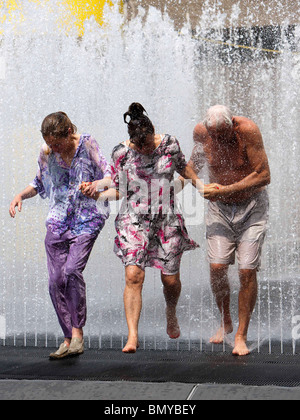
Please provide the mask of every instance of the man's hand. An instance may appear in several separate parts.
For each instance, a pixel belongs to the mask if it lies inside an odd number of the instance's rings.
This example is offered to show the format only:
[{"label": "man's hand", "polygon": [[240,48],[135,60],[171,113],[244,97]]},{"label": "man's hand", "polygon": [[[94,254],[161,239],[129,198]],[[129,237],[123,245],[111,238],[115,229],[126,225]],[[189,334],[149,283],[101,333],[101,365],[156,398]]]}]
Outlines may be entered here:
[{"label": "man's hand", "polygon": [[204,186],[203,197],[208,200],[212,201],[216,201],[222,196],[222,192],[223,186],[219,184],[213,183],[214,184],[209,184]]}]

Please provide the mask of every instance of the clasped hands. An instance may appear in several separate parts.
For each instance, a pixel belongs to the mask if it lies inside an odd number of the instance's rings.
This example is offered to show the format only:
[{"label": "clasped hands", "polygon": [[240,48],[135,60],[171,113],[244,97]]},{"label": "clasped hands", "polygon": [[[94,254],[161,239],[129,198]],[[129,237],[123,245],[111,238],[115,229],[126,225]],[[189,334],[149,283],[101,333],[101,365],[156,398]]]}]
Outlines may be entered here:
[{"label": "clasped hands", "polygon": [[98,181],[93,181],[95,182],[82,182],[80,186],[79,185],[79,190],[80,190],[82,194],[89,198],[96,200],[99,198],[100,193],[98,190]]},{"label": "clasped hands", "polygon": [[[206,199],[212,201],[216,201],[222,197],[224,188],[221,184],[213,183],[212,184],[202,185],[198,190],[201,195]],[[82,194],[87,197],[92,198],[96,201],[98,199],[100,194],[99,190],[98,181],[92,182],[82,182],[79,188]]]},{"label": "clasped hands", "polygon": [[216,201],[222,197],[224,193],[223,189],[225,188],[221,185],[216,183],[211,183],[213,184],[208,184],[203,186],[202,191],[200,192],[202,196],[206,199],[210,201]]}]

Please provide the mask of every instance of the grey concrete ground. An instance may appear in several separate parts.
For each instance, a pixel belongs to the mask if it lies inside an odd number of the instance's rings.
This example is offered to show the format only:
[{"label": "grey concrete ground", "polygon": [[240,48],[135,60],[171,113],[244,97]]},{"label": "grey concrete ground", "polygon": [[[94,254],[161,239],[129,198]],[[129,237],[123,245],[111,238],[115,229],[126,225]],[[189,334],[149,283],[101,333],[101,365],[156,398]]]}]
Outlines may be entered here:
[{"label": "grey concrete ground", "polygon": [[228,400],[300,400],[300,388],[289,388],[269,386],[262,387],[254,386],[207,384],[158,383],[118,382],[76,381],[35,381],[2,380],[0,383],[0,400],[87,400],[110,401],[173,401]]}]

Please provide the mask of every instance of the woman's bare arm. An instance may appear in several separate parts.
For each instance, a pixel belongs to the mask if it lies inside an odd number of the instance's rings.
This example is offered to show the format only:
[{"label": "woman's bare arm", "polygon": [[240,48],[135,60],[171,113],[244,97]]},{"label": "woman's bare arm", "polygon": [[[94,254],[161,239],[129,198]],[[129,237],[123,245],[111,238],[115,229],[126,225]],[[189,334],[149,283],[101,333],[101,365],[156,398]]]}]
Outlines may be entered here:
[{"label": "woman's bare arm", "polygon": [[37,190],[33,187],[29,185],[29,186],[24,189],[21,193],[16,195],[11,203],[9,208],[9,212],[10,216],[14,218],[16,214],[16,212],[15,208],[18,207],[18,211],[21,212],[22,208],[22,202],[26,199],[28,199],[36,196],[37,194]]}]

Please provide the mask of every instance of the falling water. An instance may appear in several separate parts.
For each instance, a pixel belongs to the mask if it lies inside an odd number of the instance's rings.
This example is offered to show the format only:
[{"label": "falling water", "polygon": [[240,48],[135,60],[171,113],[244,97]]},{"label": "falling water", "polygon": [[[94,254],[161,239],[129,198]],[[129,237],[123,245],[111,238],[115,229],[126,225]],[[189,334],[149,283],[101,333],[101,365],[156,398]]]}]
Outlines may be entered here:
[{"label": "falling water", "polygon": [[[42,141],[39,131],[41,121],[47,114],[59,110],[66,111],[81,132],[90,132],[96,137],[108,160],[114,146],[126,138],[126,128],[122,121],[122,115],[132,101],[143,103],[158,132],[167,132],[177,136],[188,158],[192,149],[192,130],[209,106],[220,103],[229,105],[236,115],[244,115],[254,120],[261,127],[272,173],[272,184],[269,189],[271,201],[269,231],[264,249],[262,270],[259,275],[259,297],[250,328],[249,338],[253,349],[260,350],[263,343],[267,341],[269,352],[278,341],[281,351],[297,351],[297,337],[300,312],[298,285],[300,274],[299,247],[299,174],[298,165],[300,153],[298,138],[300,116],[299,97],[300,83],[299,26],[270,27],[269,39],[276,40],[269,49],[264,45],[265,39],[257,28],[237,29],[240,10],[237,3],[229,18],[231,30],[224,30],[224,14],[218,13],[216,2],[206,1],[206,8],[197,28],[191,31],[188,23],[178,32],[169,17],[152,7],[146,16],[141,8],[137,17],[127,23],[117,7],[105,9],[105,25],[99,26],[93,18],[85,22],[84,36],[78,38],[78,33],[57,28],[57,14],[64,12],[61,6],[55,15],[46,7],[24,0],[22,19],[2,22],[0,34],[0,118],[2,126],[0,137],[1,225],[0,268],[0,339],[4,345],[24,345],[47,346],[58,343],[61,333],[48,296],[44,240],[47,203],[38,198],[24,202],[22,214],[11,220],[8,214],[8,206],[14,194],[20,191],[33,180],[37,166],[37,158]],[[195,214],[187,218],[190,235],[201,245],[200,249],[184,255],[182,266],[183,289],[178,311],[182,332],[181,340],[171,342],[165,332],[164,301],[158,272],[149,269],[146,274],[143,308],[140,325],[141,342],[145,349],[204,349],[219,319],[216,307],[210,291],[203,216],[203,201]],[[112,205],[112,214],[97,242],[85,273],[88,298],[88,321],[85,331],[89,346],[122,348],[127,332],[122,299],[124,284],[123,267],[113,252],[114,220],[117,206]],[[232,312],[236,324],[238,291],[237,267],[232,267]],[[252,49],[240,48],[246,42]]]}]

